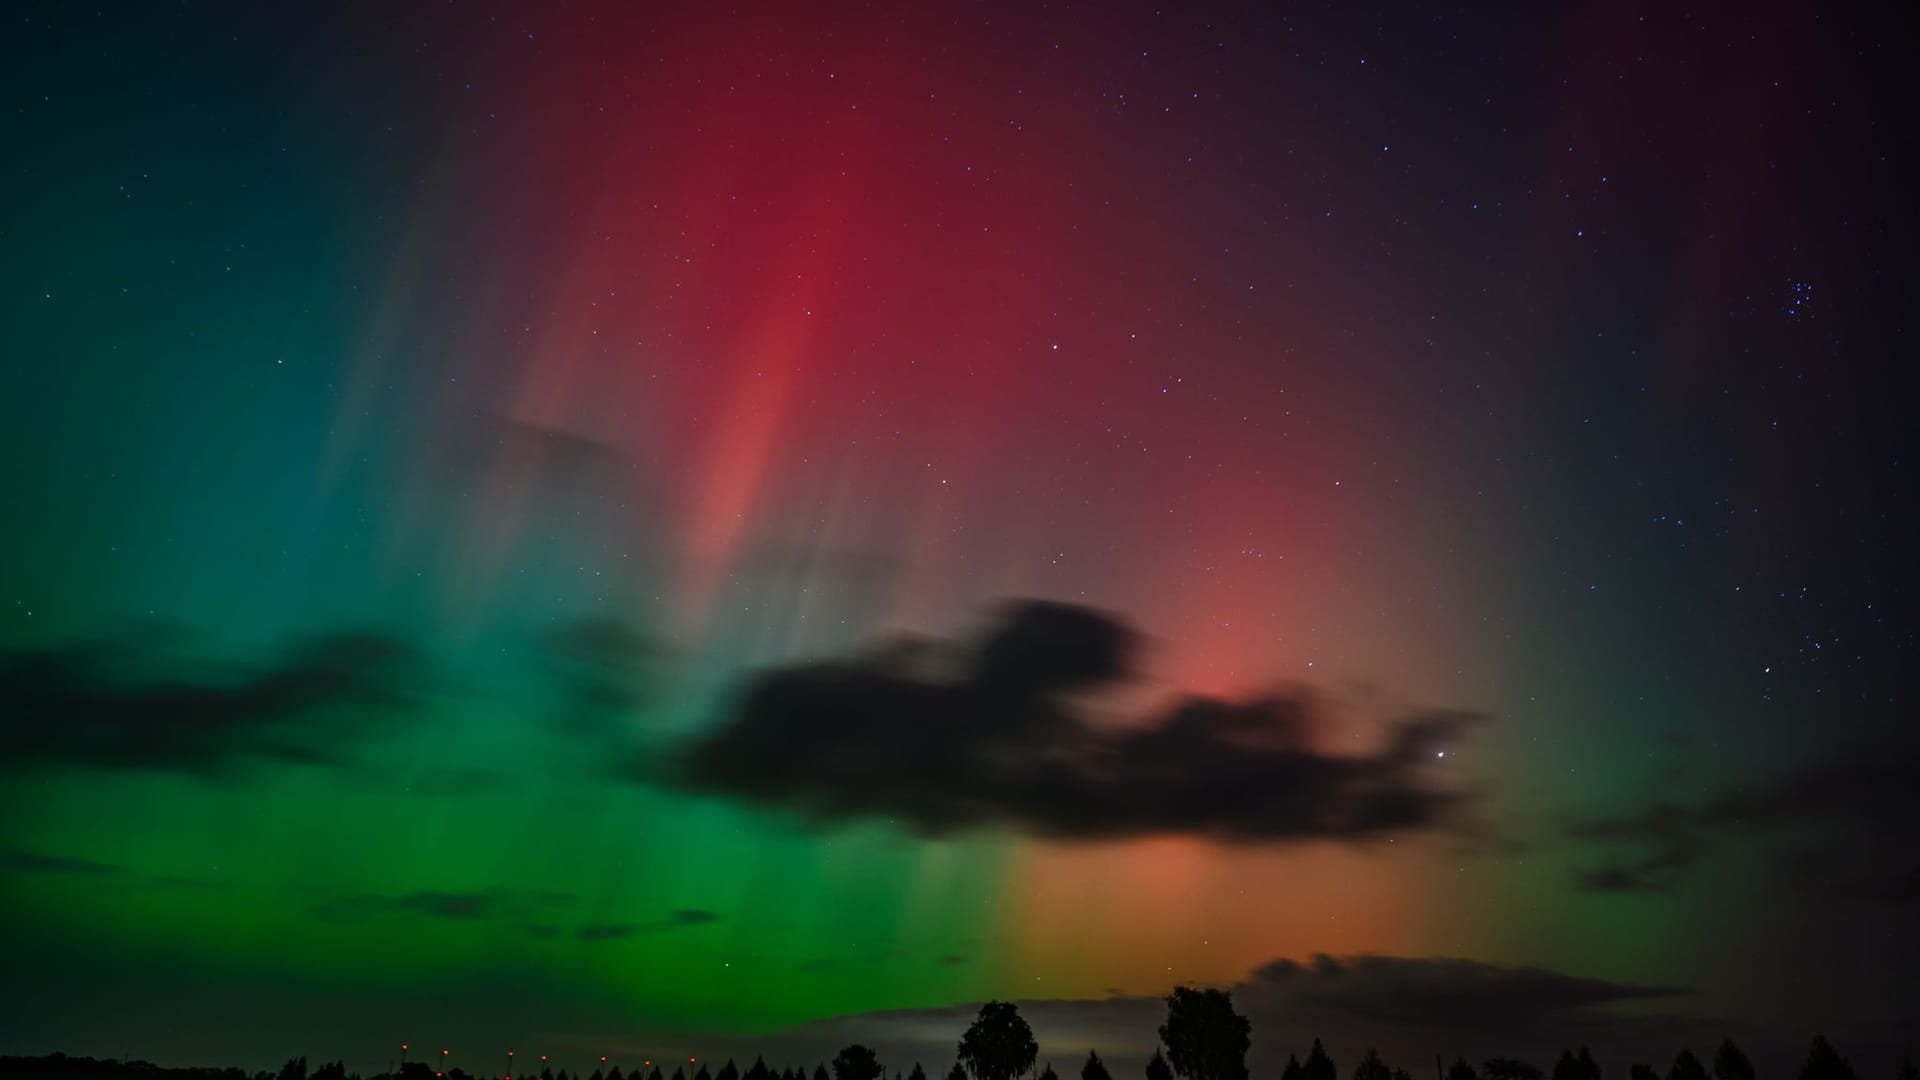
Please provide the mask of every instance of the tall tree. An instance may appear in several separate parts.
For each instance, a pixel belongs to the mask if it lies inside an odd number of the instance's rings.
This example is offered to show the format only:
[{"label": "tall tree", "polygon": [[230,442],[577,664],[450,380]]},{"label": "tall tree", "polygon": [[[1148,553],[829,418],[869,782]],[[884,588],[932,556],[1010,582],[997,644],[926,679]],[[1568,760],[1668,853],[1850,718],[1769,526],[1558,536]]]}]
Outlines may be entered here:
[{"label": "tall tree", "polygon": [[1799,1073],[1799,1080],[1854,1080],[1854,1071],[1850,1061],[1840,1055],[1836,1049],[1823,1037],[1816,1037],[1810,1049],[1809,1054]]},{"label": "tall tree", "polygon": [[1081,1080],[1111,1080],[1110,1074],[1104,1063],[1095,1051],[1090,1050],[1088,1057],[1081,1070]]},{"label": "tall tree", "polygon": [[1059,1080],[1058,1075],[1049,1061],[1044,1067],[1040,1075],[1039,1080]]},{"label": "tall tree", "polygon": [[1020,1016],[1016,1004],[990,1000],[982,1006],[976,1018],[964,1034],[958,1046],[958,1059],[975,1080],[1011,1080],[1031,1069],[1037,1057],[1038,1046],[1026,1021]]},{"label": "tall tree", "polygon": [[1669,1070],[1667,1080],[1709,1080],[1706,1069],[1689,1048],[1681,1048]]},{"label": "tall tree", "polygon": [[1755,1070],[1751,1061],[1730,1039],[1723,1036],[1722,1042],[1716,1051],[1713,1060],[1712,1069],[1715,1080],[1756,1080]]},{"label": "tall tree", "polygon": [[927,1080],[926,1073],[919,1063],[916,1061],[908,1075],[907,1080]]},{"label": "tall tree", "polygon": [[715,1080],[739,1080],[739,1072],[733,1060],[729,1057],[716,1075]]},{"label": "tall tree", "polygon": [[1649,1065],[1636,1063],[1630,1066],[1630,1080],[1659,1080],[1657,1071]]},{"label": "tall tree", "polygon": [[1522,1060],[1501,1057],[1489,1058],[1481,1064],[1481,1073],[1490,1080],[1542,1080],[1543,1074],[1539,1068]]},{"label": "tall tree", "polygon": [[873,1050],[861,1044],[852,1044],[842,1049],[831,1062],[835,1080],[880,1080],[884,1075],[884,1069]]},{"label": "tall tree", "polygon": [[762,1057],[757,1055],[755,1061],[744,1074],[744,1080],[770,1080],[769,1071]]},{"label": "tall tree", "polygon": [[1167,1019],[1158,1030],[1174,1072],[1187,1080],[1247,1080],[1246,1054],[1250,1044],[1250,1022],[1233,1009],[1229,992],[1216,989],[1199,990],[1179,985],[1166,997]]},{"label": "tall tree", "polygon": [[1156,1048],[1153,1056],[1149,1061],[1146,1067],[1146,1080],[1174,1080],[1172,1071],[1160,1049]]},{"label": "tall tree", "polygon": [[947,1080],[968,1080],[964,1066],[957,1060],[950,1070]]},{"label": "tall tree", "polygon": [[1356,1065],[1352,1076],[1354,1080],[1392,1080],[1391,1071],[1374,1048],[1370,1047]]},{"label": "tall tree", "polygon": [[1325,1051],[1320,1040],[1316,1037],[1301,1068],[1300,1080],[1337,1080],[1337,1069],[1335,1063]]},{"label": "tall tree", "polygon": [[1478,1080],[1478,1076],[1472,1065],[1463,1058],[1457,1057],[1455,1062],[1447,1069],[1446,1080]]},{"label": "tall tree", "polygon": [[1282,1071],[1281,1080],[1301,1080],[1302,1072],[1302,1067],[1296,1055],[1290,1053],[1288,1060]]}]

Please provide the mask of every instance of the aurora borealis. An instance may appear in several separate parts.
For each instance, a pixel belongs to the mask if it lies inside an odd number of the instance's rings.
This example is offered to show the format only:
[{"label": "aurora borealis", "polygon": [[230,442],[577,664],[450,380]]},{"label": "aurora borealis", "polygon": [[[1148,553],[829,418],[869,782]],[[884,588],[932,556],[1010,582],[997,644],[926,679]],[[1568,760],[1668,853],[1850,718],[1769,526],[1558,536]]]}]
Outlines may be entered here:
[{"label": "aurora borealis", "polygon": [[[1050,1058],[1131,1061],[1153,1037],[1133,1006],[1178,981],[1232,986],[1256,1004],[1255,1066],[1324,1033],[1351,1060],[1364,1040],[1415,1055],[1524,1050],[1571,1032],[1627,1050],[1739,1034],[1764,1055],[1826,1030],[1876,1068],[1913,1045],[1920,1002],[1915,782],[1913,484],[1900,160],[1911,139],[1891,24],[1870,10],[1588,5],[1535,9],[1117,6],[198,5],[17,6],[6,15],[0,402],[0,1048],[260,1064],[302,1051],[383,1069],[398,1042],[591,1054],[827,1057],[846,1031],[888,1046],[951,1045],[950,1009],[996,997],[1028,1001]],[[1393,1002],[1481,1002],[1413,1023]]]}]

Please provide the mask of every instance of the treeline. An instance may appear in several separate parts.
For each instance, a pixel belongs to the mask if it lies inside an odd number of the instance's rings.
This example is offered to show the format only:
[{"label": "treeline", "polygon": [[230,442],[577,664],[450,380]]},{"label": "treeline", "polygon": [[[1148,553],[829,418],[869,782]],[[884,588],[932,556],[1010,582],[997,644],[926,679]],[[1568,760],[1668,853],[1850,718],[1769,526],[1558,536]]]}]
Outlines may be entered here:
[{"label": "treeline", "polygon": [[[1145,1069],[1145,1080],[1249,1080],[1250,1022],[1235,1011],[1227,991],[1178,987],[1166,998],[1167,1018],[1158,1028],[1159,1042]],[[115,1061],[55,1054],[43,1057],[0,1056],[0,1075],[72,1079],[119,1078],[126,1080],[364,1080],[338,1060],[310,1071],[306,1057],[289,1060],[278,1073],[227,1068],[165,1068],[142,1061]],[[985,1003],[960,1040],[948,1080],[1061,1080],[1050,1061],[1035,1071],[1040,1049],[1016,1005],[998,1001]],[[774,1069],[759,1058],[743,1073],[730,1059],[714,1073],[698,1062],[690,1079],[684,1065],[674,1065],[671,1080],[886,1080],[887,1071],[874,1050],[856,1043],[841,1050],[830,1063]],[[1664,1073],[1649,1064],[1632,1063],[1624,1080],[1759,1080],[1750,1058],[1725,1038],[1707,1066],[1688,1047],[1680,1050]],[[1475,1065],[1458,1056],[1438,1080],[1549,1080],[1549,1071],[1517,1058],[1493,1057]],[[537,1073],[498,1075],[507,1080],[668,1080],[661,1067],[648,1060],[628,1072],[604,1059],[590,1075],[541,1067]],[[1824,1038],[1815,1038],[1795,1080],[1858,1080],[1853,1065]],[[1316,1038],[1304,1061],[1290,1054],[1278,1080],[1340,1080],[1340,1069]],[[404,1061],[365,1080],[496,1080],[444,1065],[440,1069],[422,1061]],[[1563,1051],[1551,1067],[1550,1080],[1602,1080],[1602,1070],[1586,1046]],[[1406,1069],[1390,1065],[1370,1048],[1352,1070],[1349,1080],[1415,1080]],[[1079,1070],[1080,1080],[1115,1080],[1096,1051],[1090,1051]],[[1902,1063],[1895,1080],[1920,1080],[1911,1056]],[[905,1076],[896,1068],[892,1080],[929,1080],[917,1062]]]}]

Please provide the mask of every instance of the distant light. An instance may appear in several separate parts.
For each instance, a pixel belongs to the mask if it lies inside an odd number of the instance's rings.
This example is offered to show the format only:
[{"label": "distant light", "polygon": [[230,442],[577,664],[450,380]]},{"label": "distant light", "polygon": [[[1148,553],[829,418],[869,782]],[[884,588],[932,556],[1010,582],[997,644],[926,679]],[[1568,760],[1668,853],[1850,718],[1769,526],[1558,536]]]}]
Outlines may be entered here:
[{"label": "distant light", "polygon": [[1446,756],[1446,752],[1443,750],[1436,752],[1436,758],[1443,758]]}]

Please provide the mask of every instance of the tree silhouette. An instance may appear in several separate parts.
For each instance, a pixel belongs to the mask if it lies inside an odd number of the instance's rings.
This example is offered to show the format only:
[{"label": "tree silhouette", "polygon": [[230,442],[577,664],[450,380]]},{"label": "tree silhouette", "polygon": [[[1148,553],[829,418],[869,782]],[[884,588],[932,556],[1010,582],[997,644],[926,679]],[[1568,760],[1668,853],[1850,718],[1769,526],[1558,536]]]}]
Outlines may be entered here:
[{"label": "tree silhouette", "polygon": [[1090,1050],[1088,1057],[1081,1070],[1081,1080],[1111,1080],[1110,1073],[1095,1051]]},{"label": "tree silhouette", "polygon": [[852,1044],[842,1049],[832,1062],[834,1080],[880,1080],[884,1075],[884,1070],[872,1049],[860,1044]]},{"label": "tree silhouette", "polygon": [[1659,1080],[1657,1072],[1650,1065],[1635,1063],[1630,1068],[1630,1080]]},{"label": "tree silhouette", "polygon": [[1447,1071],[1445,1080],[1478,1080],[1478,1076],[1472,1065],[1461,1057],[1457,1057],[1455,1062]]},{"label": "tree silhouette", "polygon": [[1677,1055],[1669,1070],[1667,1080],[1709,1080],[1705,1067],[1689,1048],[1683,1048]]},{"label": "tree silhouette", "polygon": [[1917,1069],[1910,1055],[1903,1060],[1897,1075],[1897,1080],[1920,1080],[1920,1069]]},{"label": "tree silhouette", "polygon": [[1301,1080],[1302,1072],[1302,1067],[1296,1055],[1290,1053],[1287,1063],[1283,1068],[1281,1080]]},{"label": "tree silhouette", "polygon": [[716,1075],[715,1080],[739,1080],[739,1072],[733,1060],[729,1057]]},{"label": "tree silhouette", "polygon": [[1058,1076],[1050,1062],[1045,1065],[1040,1075],[1039,1080],[1059,1080]]},{"label": "tree silhouette", "polygon": [[1501,1057],[1489,1058],[1482,1063],[1481,1071],[1488,1080],[1542,1080],[1543,1074],[1539,1068],[1521,1060]]},{"label": "tree silhouette", "polygon": [[694,1075],[694,1080],[711,1080],[711,1075],[706,1064],[701,1063]]},{"label": "tree silhouette", "polygon": [[1850,1062],[1839,1054],[1835,1048],[1823,1037],[1816,1037],[1810,1049],[1809,1054],[1799,1073],[1799,1080],[1854,1080],[1854,1071]]},{"label": "tree silhouette", "polygon": [[308,1073],[307,1059],[303,1056],[288,1060],[283,1066],[278,1075],[278,1080],[306,1080]]},{"label": "tree silhouette", "polygon": [[655,1065],[650,1070],[646,1080],[664,1080],[659,1066]]},{"label": "tree silhouette", "polygon": [[1577,1053],[1564,1049],[1553,1067],[1552,1080],[1601,1080],[1599,1067],[1587,1046],[1581,1045]]},{"label": "tree silhouette", "polygon": [[1352,1076],[1354,1080],[1392,1080],[1391,1070],[1380,1057],[1375,1048],[1370,1047],[1356,1065]]},{"label": "tree silhouette", "polygon": [[1146,1067],[1146,1074],[1147,1080],[1174,1080],[1172,1070],[1158,1047]]},{"label": "tree silhouette", "polygon": [[908,1075],[907,1080],[928,1080],[924,1070],[917,1061],[912,1068]]},{"label": "tree silhouette", "polygon": [[624,1074],[616,1064],[608,1071],[606,1080],[625,1080]]},{"label": "tree silhouette", "polygon": [[967,1080],[966,1072],[963,1066],[960,1062],[956,1061],[950,1070],[947,1080]]},{"label": "tree silhouette", "polygon": [[1316,1038],[1311,1046],[1309,1054],[1300,1069],[1300,1080],[1337,1080],[1337,1071],[1335,1063],[1325,1051],[1320,1040]]},{"label": "tree silhouette", "polygon": [[755,1062],[750,1066],[744,1075],[744,1080],[771,1080],[768,1069],[764,1062],[763,1057],[756,1056]]},{"label": "tree silhouette", "polygon": [[1199,990],[1178,985],[1165,1000],[1168,1007],[1167,1021],[1159,1027],[1160,1038],[1167,1048],[1167,1055],[1174,1072],[1188,1080],[1247,1080],[1246,1054],[1250,1043],[1250,1022],[1233,1010],[1230,993],[1216,989]]},{"label": "tree silhouette", "polygon": [[1016,1005],[1009,1002],[989,1001],[982,1006],[975,1020],[968,1028],[958,1046],[958,1060],[975,1080],[1009,1080],[1030,1070],[1037,1057],[1038,1046],[1026,1021],[1020,1016]]},{"label": "tree silhouette", "polygon": [[673,1076],[673,1080],[686,1080],[683,1067],[678,1065],[677,1064]]},{"label": "tree silhouette", "polygon": [[1755,1080],[1756,1075],[1751,1060],[1727,1038],[1723,1036],[1722,1042],[1714,1055],[1712,1070],[1715,1080]]}]

